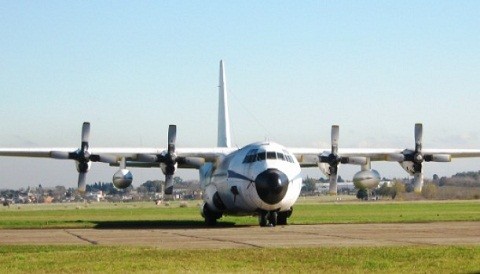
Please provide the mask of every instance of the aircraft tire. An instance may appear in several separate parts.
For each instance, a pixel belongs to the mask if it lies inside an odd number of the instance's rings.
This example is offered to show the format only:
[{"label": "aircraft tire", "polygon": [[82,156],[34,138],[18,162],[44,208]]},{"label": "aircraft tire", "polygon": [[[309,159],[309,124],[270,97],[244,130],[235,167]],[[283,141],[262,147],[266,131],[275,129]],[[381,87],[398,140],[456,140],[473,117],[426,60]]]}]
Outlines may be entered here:
[{"label": "aircraft tire", "polygon": [[359,189],[361,190],[358,190],[356,197],[361,200],[368,200],[368,191],[364,189]]},{"label": "aircraft tire", "polygon": [[217,224],[217,220],[222,216],[219,216],[214,212],[211,211],[207,204],[204,205],[203,213],[205,221],[205,224],[210,227],[213,226],[215,226]]},{"label": "aircraft tire", "polygon": [[288,211],[283,211],[285,212],[279,212],[277,218],[277,225],[287,225],[287,220],[289,213]]},{"label": "aircraft tire", "polygon": [[213,217],[210,216],[210,217],[205,216],[205,224],[209,227],[211,227],[216,226],[217,222],[217,219]]},{"label": "aircraft tire", "polygon": [[277,211],[270,211],[268,217],[269,225],[274,227],[275,225],[276,227],[278,219],[278,215]]},{"label": "aircraft tire", "polygon": [[268,222],[267,216],[268,218],[268,212],[266,211],[261,211],[259,215],[259,224],[262,228],[263,227],[267,226]]}]

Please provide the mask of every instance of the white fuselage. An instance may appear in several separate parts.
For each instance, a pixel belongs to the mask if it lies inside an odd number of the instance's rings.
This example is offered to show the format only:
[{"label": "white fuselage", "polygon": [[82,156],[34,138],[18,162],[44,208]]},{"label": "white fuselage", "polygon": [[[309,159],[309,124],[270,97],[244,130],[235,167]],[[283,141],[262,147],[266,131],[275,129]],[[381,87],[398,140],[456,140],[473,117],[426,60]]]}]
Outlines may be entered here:
[{"label": "white fuselage", "polygon": [[200,170],[202,180],[201,184],[204,189],[204,202],[208,204],[211,209],[221,213],[239,215],[251,215],[261,211],[285,211],[290,209],[296,201],[300,193],[302,182],[300,165],[292,154],[283,147],[275,143],[269,142],[252,143],[219,159],[216,163]]}]

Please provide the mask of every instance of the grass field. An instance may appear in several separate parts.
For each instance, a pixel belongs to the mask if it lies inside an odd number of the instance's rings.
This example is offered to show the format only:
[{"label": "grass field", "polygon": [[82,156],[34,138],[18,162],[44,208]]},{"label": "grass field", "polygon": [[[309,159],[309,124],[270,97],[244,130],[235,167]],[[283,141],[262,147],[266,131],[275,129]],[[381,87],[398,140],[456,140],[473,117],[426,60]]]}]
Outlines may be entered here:
[{"label": "grass field", "polygon": [[69,246],[9,246],[0,248],[0,273],[74,273],[99,272],[103,273],[152,272],[238,273],[343,273],[406,273],[472,273],[480,271],[480,247],[399,247],[369,248],[365,247],[349,248],[311,248],[208,250],[164,250],[152,248],[133,247]]},{"label": "grass field", "polygon": [[[196,227],[203,226],[203,220],[199,213],[198,201],[191,201],[180,208],[180,202],[171,202],[169,206],[157,206],[152,202],[124,203],[61,204],[17,205],[0,208],[0,229],[11,228],[64,228],[149,227],[175,226]],[[327,201],[315,199],[302,199],[294,208],[294,213],[289,220],[290,224],[348,223],[423,222],[448,221],[480,221],[480,200],[465,201],[378,202],[347,202]],[[220,221],[220,225],[226,226],[237,225],[257,225],[257,217],[245,217],[225,216]]]},{"label": "grass field", "polygon": [[[207,272],[211,273],[252,272],[260,273],[279,272],[285,273],[314,272],[338,273],[342,272],[355,273],[433,273],[471,273],[480,271],[480,244],[469,246],[441,246],[351,247],[333,248],[329,247],[313,248],[258,248],[207,250],[166,250],[152,247],[118,246],[56,246],[20,245],[0,246],[0,273],[72,273],[99,272],[106,273],[145,272]],[[103,227],[160,228],[166,226],[203,227],[203,222],[195,200],[180,208],[180,202],[171,202],[169,206],[157,206],[152,203],[116,203],[29,205],[14,205],[0,208],[0,228],[98,228]],[[413,222],[458,221],[480,221],[480,201],[404,202],[360,202],[307,199],[301,198],[289,220],[291,224]],[[253,217],[240,217],[226,216],[220,222],[220,226],[257,225],[257,219]]]}]

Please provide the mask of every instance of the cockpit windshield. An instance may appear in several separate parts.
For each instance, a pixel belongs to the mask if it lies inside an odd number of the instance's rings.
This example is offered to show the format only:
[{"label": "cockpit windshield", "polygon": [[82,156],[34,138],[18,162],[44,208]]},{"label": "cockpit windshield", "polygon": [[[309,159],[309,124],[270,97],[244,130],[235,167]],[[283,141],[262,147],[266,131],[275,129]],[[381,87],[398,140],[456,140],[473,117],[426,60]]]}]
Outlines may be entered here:
[{"label": "cockpit windshield", "polygon": [[257,161],[272,160],[279,160],[293,163],[294,161],[292,156],[286,151],[281,152],[271,151],[265,151],[257,149],[253,149],[249,151],[248,152],[243,161],[243,163],[252,163]]}]

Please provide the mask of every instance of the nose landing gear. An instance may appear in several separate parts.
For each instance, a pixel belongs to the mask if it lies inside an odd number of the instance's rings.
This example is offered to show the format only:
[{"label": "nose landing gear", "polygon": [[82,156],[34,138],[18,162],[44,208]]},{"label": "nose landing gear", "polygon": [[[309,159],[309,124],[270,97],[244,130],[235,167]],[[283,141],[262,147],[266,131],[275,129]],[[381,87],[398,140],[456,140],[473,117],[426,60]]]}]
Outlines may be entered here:
[{"label": "nose landing gear", "polygon": [[277,225],[278,219],[278,212],[276,211],[261,211],[259,217],[259,223],[261,227],[265,227],[268,226],[273,227]]},{"label": "nose landing gear", "polygon": [[271,211],[261,210],[259,216],[259,226],[264,227],[268,226],[273,227],[277,225],[287,225],[287,220],[291,215],[293,211],[293,208],[290,208],[290,210],[280,212],[276,211]]}]

